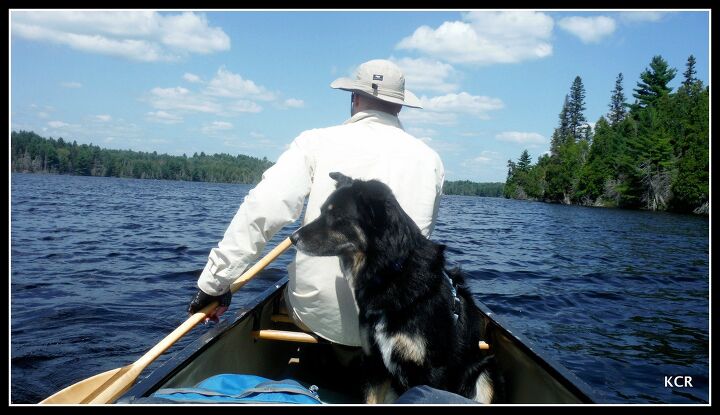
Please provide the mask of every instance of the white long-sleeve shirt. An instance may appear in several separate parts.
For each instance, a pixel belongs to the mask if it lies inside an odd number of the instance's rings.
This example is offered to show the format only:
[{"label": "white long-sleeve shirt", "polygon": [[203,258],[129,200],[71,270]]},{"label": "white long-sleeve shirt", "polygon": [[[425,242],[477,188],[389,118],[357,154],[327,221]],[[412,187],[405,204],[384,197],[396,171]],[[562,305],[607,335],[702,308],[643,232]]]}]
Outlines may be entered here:
[{"label": "white long-sleeve shirt", "polygon": [[[366,180],[378,179],[390,187],[404,210],[416,223],[427,238],[434,226],[444,179],[444,167],[437,153],[421,141],[405,132],[397,117],[380,111],[358,112],[342,125],[305,131],[294,140],[273,166],[264,173],[261,182],[248,193],[217,247],[211,250],[208,261],[198,281],[198,287],[209,295],[220,295],[259,256],[268,241],[284,226],[296,220],[301,214],[305,199],[309,195],[303,226],[318,217],[321,205],[335,189],[336,183],[328,174],[336,171],[353,178]],[[350,284],[343,275],[337,257],[309,257],[297,251],[295,259],[289,266],[288,299],[295,317],[320,336],[334,342],[359,347],[358,310]]]}]

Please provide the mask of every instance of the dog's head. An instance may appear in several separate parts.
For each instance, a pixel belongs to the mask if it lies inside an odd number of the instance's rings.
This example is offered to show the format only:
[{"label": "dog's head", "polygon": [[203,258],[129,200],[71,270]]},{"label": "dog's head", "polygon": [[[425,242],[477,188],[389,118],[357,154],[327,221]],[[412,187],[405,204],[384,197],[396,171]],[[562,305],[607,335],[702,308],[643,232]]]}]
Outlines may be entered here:
[{"label": "dog's head", "polygon": [[336,182],[336,189],[321,206],[319,218],[301,228],[292,235],[291,239],[297,249],[310,256],[338,256],[347,258],[357,258],[359,254],[365,257],[369,253],[382,253],[382,257],[396,260],[411,248],[409,242],[420,234],[418,227],[402,209],[388,186],[377,180],[365,181],[351,178],[336,172],[329,174]]}]

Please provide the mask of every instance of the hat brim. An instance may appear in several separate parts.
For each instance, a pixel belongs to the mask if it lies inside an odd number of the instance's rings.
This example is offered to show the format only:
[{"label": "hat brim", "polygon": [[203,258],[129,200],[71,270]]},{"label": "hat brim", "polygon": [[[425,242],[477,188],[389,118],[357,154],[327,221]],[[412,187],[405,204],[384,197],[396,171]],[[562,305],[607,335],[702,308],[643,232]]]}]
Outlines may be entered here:
[{"label": "hat brim", "polygon": [[330,84],[331,88],[355,92],[360,92],[373,98],[413,108],[422,108],[421,102],[415,94],[405,88],[404,93],[404,100],[383,95],[374,95],[372,89],[368,86],[349,78],[338,78]]}]

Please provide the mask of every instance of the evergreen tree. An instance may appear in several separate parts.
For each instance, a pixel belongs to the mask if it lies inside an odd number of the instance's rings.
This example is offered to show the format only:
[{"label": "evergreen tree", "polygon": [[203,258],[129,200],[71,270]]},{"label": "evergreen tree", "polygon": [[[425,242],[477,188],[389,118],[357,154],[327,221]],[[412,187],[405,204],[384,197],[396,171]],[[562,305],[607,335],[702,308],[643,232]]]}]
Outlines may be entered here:
[{"label": "evergreen tree", "polygon": [[563,106],[559,116],[558,126],[553,133],[551,140],[551,149],[550,147],[551,154],[556,155],[558,147],[566,143],[570,135],[570,111],[569,96],[565,95]]},{"label": "evergreen tree", "polygon": [[627,113],[624,93],[622,84],[623,80],[623,74],[619,73],[616,79],[615,88],[613,91],[610,105],[609,103],[610,110],[608,117],[610,125],[615,125],[624,119]]},{"label": "evergreen tree", "polygon": [[581,138],[581,130],[587,120],[583,112],[585,109],[585,90],[581,78],[577,75],[571,87],[569,103],[568,104],[568,111],[569,131],[575,141]]},{"label": "evergreen tree", "polygon": [[596,124],[592,144],[588,152],[587,161],[582,167],[575,196],[575,199],[584,205],[588,205],[605,204],[600,200],[604,193],[606,182],[614,177],[617,153],[617,147],[615,141],[615,133],[610,125],[604,117],[601,117]]},{"label": "evergreen tree", "polygon": [[534,166],[532,166],[531,158],[527,150],[524,150],[516,163],[508,159],[508,178],[505,185],[504,194],[505,198],[524,199],[534,199],[542,197],[541,180],[536,176]]},{"label": "evergreen tree", "polygon": [[506,181],[503,192],[504,198],[515,198],[515,191],[516,187],[515,180],[516,165],[510,158],[507,162],[507,166],[508,170]]},{"label": "evergreen tree", "polygon": [[690,87],[698,81],[695,77],[697,71],[695,70],[696,60],[694,56],[690,55],[686,64],[687,69],[684,73],[684,80],[682,84],[686,87]]},{"label": "evergreen tree", "polygon": [[639,111],[637,116],[638,124],[637,136],[628,143],[629,154],[632,158],[632,168],[630,172],[633,177],[633,193],[638,196],[643,208],[651,210],[664,210],[668,205],[671,195],[671,183],[673,178],[674,158],[671,142],[671,134],[668,124],[671,99],[668,95],[662,95],[651,105]]},{"label": "evergreen tree", "polygon": [[699,213],[707,213],[707,207],[709,199],[709,91],[704,87],[702,82],[694,78],[694,70],[695,60],[692,54],[688,60],[688,69],[685,73],[685,80],[675,96],[673,117],[676,121],[673,133],[673,146],[677,162],[677,174],[672,185],[673,198],[672,203],[672,208],[677,211],[688,212],[695,210]]},{"label": "evergreen tree", "polygon": [[635,93],[633,95],[637,100],[631,109],[638,110],[644,108],[653,103],[661,96],[669,94],[672,90],[668,85],[676,75],[676,69],[668,67],[668,63],[660,56],[658,55],[653,57],[649,67],[640,76],[642,81],[637,83],[637,88],[634,89]]},{"label": "evergreen tree", "polygon": [[589,148],[590,132],[583,112],[585,108],[585,91],[581,79],[578,75],[573,82],[570,93],[566,98],[560,116],[560,124],[553,133],[551,144],[551,155],[545,170],[544,198],[548,200],[567,204],[572,202],[580,174],[580,170]]},{"label": "evergreen tree", "polygon": [[527,150],[525,149],[522,153],[518,161],[517,165],[517,169],[520,171],[525,172],[529,171],[531,163],[531,158]]}]

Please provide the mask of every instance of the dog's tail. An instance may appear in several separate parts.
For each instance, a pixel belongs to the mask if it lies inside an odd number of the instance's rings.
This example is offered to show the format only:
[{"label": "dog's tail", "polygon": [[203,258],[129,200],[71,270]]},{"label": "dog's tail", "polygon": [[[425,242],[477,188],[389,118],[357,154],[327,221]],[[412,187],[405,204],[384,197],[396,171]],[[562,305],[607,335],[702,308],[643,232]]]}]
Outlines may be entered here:
[{"label": "dog's tail", "polygon": [[480,403],[487,404],[498,402],[502,400],[503,390],[501,376],[498,371],[495,364],[494,355],[489,355],[467,367],[464,374],[465,374],[461,382],[462,387],[461,394]]}]

